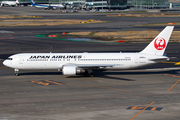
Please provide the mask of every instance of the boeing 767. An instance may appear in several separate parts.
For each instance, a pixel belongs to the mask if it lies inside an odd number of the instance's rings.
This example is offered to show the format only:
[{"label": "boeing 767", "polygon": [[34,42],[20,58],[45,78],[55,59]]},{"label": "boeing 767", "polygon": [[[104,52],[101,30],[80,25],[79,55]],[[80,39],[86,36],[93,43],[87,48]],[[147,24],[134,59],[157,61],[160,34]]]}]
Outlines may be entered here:
[{"label": "boeing 767", "polygon": [[30,0],[30,1],[33,7],[34,6],[38,8],[45,8],[45,10],[54,9],[55,11],[56,8],[60,8],[61,9],[65,7],[61,4],[49,4],[51,3],[47,4],[37,4],[33,1],[35,0]]},{"label": "boeing 767", "polygon": [[167,26],[145,49],[140,52],[136,53],[121,53],[123,52],[117,53],[24,53],[12,55],[3,62],[4,65],[11,68],[14,68],[15,72],[15,75],[19,76],[19,69],[54,69],[61,70],[63,75],[74,75],[85,72],[91,75],[93,70],[96,69],[128,69],[137,68],[157,63],[164,61],[169,60],[169,57],[163,55],[166,48],[172,32],[174,27],[175,26]]}]

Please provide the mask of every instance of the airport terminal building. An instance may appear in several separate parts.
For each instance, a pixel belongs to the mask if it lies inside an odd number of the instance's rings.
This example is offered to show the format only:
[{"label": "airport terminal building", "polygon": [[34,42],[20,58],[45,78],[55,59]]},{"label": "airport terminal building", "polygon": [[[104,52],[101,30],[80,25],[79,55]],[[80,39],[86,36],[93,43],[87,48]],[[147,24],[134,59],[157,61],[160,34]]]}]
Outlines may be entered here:
[{"label": "airport terminal building", "polygon": [[[171,6],[174,8],[179,8],[180,6],[180,0],[77,0],[79,1],[75,0],[34,0],[35,2],[40,4],[45,3],[59,3],[65,5],[65,9],[85,9],[89,10],[96,9],[106,9],[111,10],[132,8],[137,9],[163,9],[168,8]],[[19,0],[20,5],[30,5],[30,0]],[[0,0],[1,1],[13,1],[11,0]]]}]

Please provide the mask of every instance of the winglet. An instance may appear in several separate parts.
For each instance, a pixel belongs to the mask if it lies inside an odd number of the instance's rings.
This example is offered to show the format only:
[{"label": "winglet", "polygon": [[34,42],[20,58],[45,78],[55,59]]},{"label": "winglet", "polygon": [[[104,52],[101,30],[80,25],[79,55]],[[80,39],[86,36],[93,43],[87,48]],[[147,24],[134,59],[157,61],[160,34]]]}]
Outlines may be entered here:
[{"label": "winglet", "polygon": [[163,55],[169,41],[171,34],[173,30],[174,26],[168,26],[165,28],[164,29],[150,44],[145,48],[145,49],[140,52],[141,53],[150,54],[157,55],[161,55],[161,56]]}]

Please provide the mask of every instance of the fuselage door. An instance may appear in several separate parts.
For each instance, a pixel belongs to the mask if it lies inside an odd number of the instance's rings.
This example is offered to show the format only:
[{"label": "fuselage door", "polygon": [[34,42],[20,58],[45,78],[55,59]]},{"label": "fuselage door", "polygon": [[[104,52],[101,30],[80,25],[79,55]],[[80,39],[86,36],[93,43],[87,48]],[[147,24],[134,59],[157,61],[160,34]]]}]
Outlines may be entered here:
[{"label": "fuselage door", "polygon": [[19,60],[19,64],[23,64],[23,58],[20,57]]}]

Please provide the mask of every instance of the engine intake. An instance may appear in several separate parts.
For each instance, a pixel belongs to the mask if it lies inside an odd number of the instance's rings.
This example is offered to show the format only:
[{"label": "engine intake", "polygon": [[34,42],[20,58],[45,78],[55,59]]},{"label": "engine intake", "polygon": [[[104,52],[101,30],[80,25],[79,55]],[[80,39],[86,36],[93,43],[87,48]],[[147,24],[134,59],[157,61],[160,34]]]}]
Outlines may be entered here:
[{"label": "engine intake", "polygon": [[74,75],[84,72],[84,70],[79,68],[76,67],[78,66],[63,66],[62,70],[62,74],[65,75]]}]

